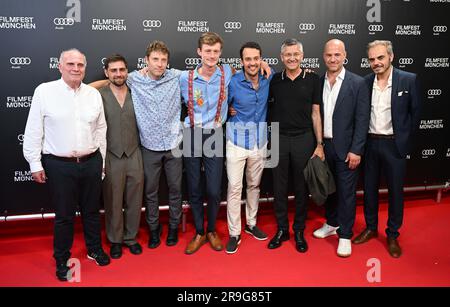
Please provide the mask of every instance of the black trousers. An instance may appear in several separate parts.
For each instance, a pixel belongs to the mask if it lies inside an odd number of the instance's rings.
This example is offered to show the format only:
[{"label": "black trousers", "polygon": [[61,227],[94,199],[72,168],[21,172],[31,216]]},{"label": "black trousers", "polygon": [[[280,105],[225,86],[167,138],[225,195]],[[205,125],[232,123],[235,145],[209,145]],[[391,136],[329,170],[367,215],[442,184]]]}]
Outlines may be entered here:
[{"label": "black trousers", "polygon": [[399,235],[399,230],[403,221],[403,210],[404,206],[403,191],[404,179],[406,171],[406,159],[399,155],[394,139],[383,139],[373,138],[369,136],[366,149],[364,168],[364,214],[367,228],[371,230],[377,230],[378,224],[378,211],[379,207],[378,196],[380,173],[381,169],[385,174],[388,191],[388,221],[386,231],[387,236],[391,238],[397,238]]},{"label": "black trousers", "polygon": [[295,214],[293,226],[294,233],[305,229],[305,223],[307,215],[307,204],[308,196],[306,183],[303,172],[308,162],[314,151],[315,142],[312,131],[296,136],[285,136],[280,134],[279,139],[279,164],[273,170],[274,192],[274,208],[279,230],[288,231],[289,227],[288,214],[288,181],[289,171],[291,171],[293,176],[295,197]]},{"label": "black trousers", "polygon": [[347,239],[351,239],[353,235],[352,229],[355,221],[356,207],[356,191],[359,172],[359,167],[352,171],[348,166],[348,162],[339,158],[337,154],[332,140],[325,140],[325,144],[324,148],[326,161],[333,175],[336,185],[336,192],[329,196],[325,205],[325,213],[328,225],[336,227],[339,226],[337,232],[340,238]]},{"label": "black trousers", "polygon": [[81,212],[84,235],[86,246],[88,251],[95,251],[101,248],[101,228],[100,215],[99,211],[100,207],[102,183],[101,175],[102,171],[102,158],[99,150],[93,157],[86,161],[81,163],[61,161],[47,155],[43,155],[43,165],[46,173],[50,194],[51,202],[55,210],[54,235],[54,257],[57,263],[66,262],[71,256],[70,250],[73,244],[75,214],[78,206]]}]

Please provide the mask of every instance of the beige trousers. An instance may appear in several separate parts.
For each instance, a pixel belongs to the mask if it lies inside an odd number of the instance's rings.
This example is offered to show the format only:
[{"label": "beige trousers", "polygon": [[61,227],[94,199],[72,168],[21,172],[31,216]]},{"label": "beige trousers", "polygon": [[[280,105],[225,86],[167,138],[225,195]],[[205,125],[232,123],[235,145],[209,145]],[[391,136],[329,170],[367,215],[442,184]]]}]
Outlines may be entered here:
[{"label": "beige trousers", "polygon": [[259,200],[260,189],[259,187],[264,167],[264,155],[266,151],[266,147],[259,149],[256,146],[253,150],[248,150],[235,145],[231,142],[227,140],[226,149],[226,165],[228,180],[227,205],[227,217],[229,232],[230,236],[238,236],[241,232],[241,200],[243,184],[243,175],[245,166],[247,163],[246,174],[246,182],[247,186],[246,191],[247,196],[246,203],[246,223],[250,226],[255,226]]}]

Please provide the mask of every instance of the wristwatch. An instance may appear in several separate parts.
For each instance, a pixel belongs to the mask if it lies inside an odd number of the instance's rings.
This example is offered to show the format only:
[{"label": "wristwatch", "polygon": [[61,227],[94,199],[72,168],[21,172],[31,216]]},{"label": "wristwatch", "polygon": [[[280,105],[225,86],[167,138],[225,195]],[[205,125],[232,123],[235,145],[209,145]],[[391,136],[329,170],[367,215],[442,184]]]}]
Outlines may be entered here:
[{"label": "wristwatch", "polygon": [[318,141],[317,144],[318,145],[324,146],[324,142],[322,141]]}]

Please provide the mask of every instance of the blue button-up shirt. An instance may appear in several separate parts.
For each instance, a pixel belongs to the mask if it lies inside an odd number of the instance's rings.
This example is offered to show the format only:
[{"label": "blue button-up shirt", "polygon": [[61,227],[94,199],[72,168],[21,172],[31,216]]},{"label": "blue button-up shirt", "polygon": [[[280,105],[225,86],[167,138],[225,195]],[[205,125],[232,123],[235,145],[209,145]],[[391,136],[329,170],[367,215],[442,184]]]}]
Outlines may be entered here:
[{"label": "blue button-up shirt", "polygon": [[181,71],[173,69],[167,69],[160,79],[154,80],[147,76],[143,76],[137,71],[130,73],[126,84],[130,87],[132,96],[141,143],[146,149],[157,151],[165,151],[170,150],[178,146],[182,138],[182,127],[180,119],[181,113],[180,79]]},{"label": "blue button-up shirt", "polygon": [[[214,73],[208,81],[203,78],[198,72],[198,69],[202,66],[200,65],[195,68],[193,84],[194,122],[195,126],[210,129],[218,126],[215,122],[216,114],[220,92],[221,70],[217,67]],[[228,109],[227,99],[228,91],[228,86],[232,76],[232,72],[231,67],[227,64],[223,65],[225,77],[225,99],[222,103],[220,114],[220,126],[226,121]],[[187,106],[188,104],[189,97],[188,88],[189,71],[183,71],[180,78],[181,93],[184,102]],[[184,127],[190,127],[190,120],[188,115],[184,121]]]},{"label": "blue button-up shirt", "polygon": [[227,140],[229,140],[235,145],[247,149],[252,149],[256,146],[261,149],[267,142],[267,124],[266,122],[270,81],[273,75],[273,72],[269,78],[259,75],[259,88],[255,90],[251,82],[245,78],[244,71],[240,71],[232,77],[229,87],[228,103],[236,110],[237,114],[229,119],[227,126]]}]

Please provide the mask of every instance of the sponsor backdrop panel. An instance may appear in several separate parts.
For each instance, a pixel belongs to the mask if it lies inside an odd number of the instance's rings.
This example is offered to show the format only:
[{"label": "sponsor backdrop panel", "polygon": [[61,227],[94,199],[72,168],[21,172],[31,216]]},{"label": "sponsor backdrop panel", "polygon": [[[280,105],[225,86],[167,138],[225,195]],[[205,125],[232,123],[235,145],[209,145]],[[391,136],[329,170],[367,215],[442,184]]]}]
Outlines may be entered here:
[{"label": "sponsor backdrop panel", "polygon": [[[276,2],[269,0],[222,1],[200,0],[131,0],[126,2],[117,0],[48,0],[40,1],[18,0],[4,0],[0,14],[0,34],[2,45],[0,52],[1,85],[0,90],[2,128],[0,134],[2,145],[0,215],[49,212],[46,185],[38,186],[32,182],[28,166],[22,155],[23,133],[34,90],[38,84],[59,78],[57,66],[60,52],[64,49],[75,47],[86,53],[88,62],[85,82],[89,82],[103,77],[102,68],[104,58],[114,52],[122,53],[128,60],[130,70],[139,69],[145,66],[144,56],[147,43],[155,39],[165,40],[171,50],[170,66],[181,69],[192,69],[199,62],[196,51],[198,38],[203,32],[216,31],[226,40],[220,63],[227,63],[239,69],[239,48],[243,42],[253,40],[261,44],[265,60],[278,71],[282,68],[279,57],[281,41],[294,36],[304,43],[305,59],[302,66],[323,74],[325,70],[321,54],[325,40],[336,37],[343,40],[347,45],[348,59],[345,67],[362,76],[370,73],[366,53],[366,44],[375,39],[388,39],[394,42],[395,66],[419,74],[422,88],[423,108],[414,147],[408,159],[407,186],[419,186],[444,183],[448,180],[450,153],[449,146],[449,89],[444,80],[449,72],[449,26],[450,0],[366,0],[362,1],[346,0],[284,0]],[[272,195],[271,170],[265,170],[261,191],[263,196]],[[161,193],[164,200],[167,191],[163,189]]]}]

